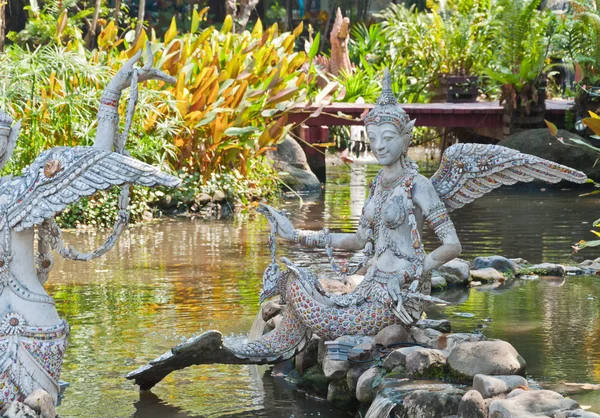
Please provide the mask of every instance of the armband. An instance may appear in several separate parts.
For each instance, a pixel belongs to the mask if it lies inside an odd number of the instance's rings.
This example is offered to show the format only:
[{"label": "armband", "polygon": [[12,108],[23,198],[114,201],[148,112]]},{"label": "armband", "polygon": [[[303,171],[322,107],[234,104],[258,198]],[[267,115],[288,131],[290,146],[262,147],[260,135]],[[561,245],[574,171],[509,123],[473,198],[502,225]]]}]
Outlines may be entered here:
[{"label": "armband", "polygon": [[293,241],[309,247],[325,247],[329,238],[327,230],[319,231],[314,231],[294,230],[293,237]]},{"label": "armband", "polygon": [[450,218],[446,206],[442,203],[431,208],[430,212],[426,219],[429,225],[433,230],[440,240],[442,240],[452,233],[455,233],[455,229],[453,223]]}]

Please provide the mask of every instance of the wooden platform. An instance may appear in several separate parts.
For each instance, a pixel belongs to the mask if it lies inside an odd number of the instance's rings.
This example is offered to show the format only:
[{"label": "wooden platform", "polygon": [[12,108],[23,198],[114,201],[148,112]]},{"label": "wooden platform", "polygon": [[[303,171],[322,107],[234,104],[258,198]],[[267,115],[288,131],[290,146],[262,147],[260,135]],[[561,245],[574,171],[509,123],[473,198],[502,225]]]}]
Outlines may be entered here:
[{"label": "wooden platform", "polygon": [[[498,132],[502,137],[503,117],[503,108],[496,102],[456,103],[401,104],[402,108],[406,111],[411,119],[416,119],[416,126],[422,126],[442,128],[466,128],[482,132]],[[289,113],[288,122],[300,125],[299,134],[303,140],[310,144],[329,142],[329,126],[363,125],[362,117],[375,105],[369,104],[333,103],[319,110],[318,106],[305,106],[299,105],[296,109]],[[306,154],[310,167],[323,183],[326,178],[325,158],[323,153],[306,144],[301,144]],[[556,122],[564,119],[565,112],[574,105],[574,101],[560,100],[546,100],[546,119]]]},{"label": "wooden platform", "polygon": [[[502,128],[503,124],[502,117],[503,108],[497,102],[455,103],[402,104],[402,108],[408,113],[411,119],[416,119],[416,126],[462,128]],[[334,103],[324,107],[320,113],[311,117],[318,110],[318,106],[300,106],[289,114],[289,123],[301,123],[307,126],[335,126],[362,125],[361,115],[372,108],[373,104]],[[574,101],[560,100],[546,100],[546,112],[553,116],[559,116],[564,115],[565,111],[574,105]]]}]

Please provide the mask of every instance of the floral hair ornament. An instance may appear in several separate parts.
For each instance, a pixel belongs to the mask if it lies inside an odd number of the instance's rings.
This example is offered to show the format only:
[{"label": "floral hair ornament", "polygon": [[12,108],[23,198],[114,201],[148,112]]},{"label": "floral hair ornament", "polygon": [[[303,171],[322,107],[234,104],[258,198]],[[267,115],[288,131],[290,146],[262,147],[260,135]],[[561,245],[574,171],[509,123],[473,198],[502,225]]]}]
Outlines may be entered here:
[{"label": "floral hair ornament", "polygon": [[399,132],[400,136],[408,136],[412,138],[412,131],[416,120],[410,120],[408,115],[398,103],[396,98],[393,93],[392,88],[391,76],[388,69],[385,67],[382,87],[382,91],[374,107],[366,116],[364,120],[365,126],[372,124],[376,125],[380,125],[384,123],[391,123],[395,125]]}]

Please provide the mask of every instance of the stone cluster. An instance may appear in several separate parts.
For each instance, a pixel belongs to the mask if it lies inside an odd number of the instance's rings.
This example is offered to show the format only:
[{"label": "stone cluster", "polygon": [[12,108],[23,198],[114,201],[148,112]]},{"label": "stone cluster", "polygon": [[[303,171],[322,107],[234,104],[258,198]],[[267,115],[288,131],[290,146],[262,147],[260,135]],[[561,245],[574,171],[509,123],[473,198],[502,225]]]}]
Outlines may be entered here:
[{"label": "stone cluster", "polygon": [[550,263],[532,264],[521,258],[508,258],[498,255],[487,257],[477,257],[471,262],[457,258],[443,265],[432,273],[432,289],[440,290],[449,287],[459,287],[501,284],[509,279],[518,278],[530,279],[542,276],[561,277],[573,275],[596,274],[600,269],[600,258],[593,260],[587,260],[577,265],[566,265]]}]

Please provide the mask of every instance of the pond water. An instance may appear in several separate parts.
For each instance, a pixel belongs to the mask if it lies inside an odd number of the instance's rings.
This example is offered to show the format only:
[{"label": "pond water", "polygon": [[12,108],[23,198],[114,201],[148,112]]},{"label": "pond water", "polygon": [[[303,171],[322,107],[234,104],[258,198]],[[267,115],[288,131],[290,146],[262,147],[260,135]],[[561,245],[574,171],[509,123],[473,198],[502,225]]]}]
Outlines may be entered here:
[{"label": "pond water", "polygon": [[[209,222],[189,219],[171,219],[128,229],[112,253],[89,264],[58,260],[47,287],[60,313],[72,326],[62,379],[72,384],[57,412],[64,417],[108,418],[112,417],[167,418],[231,416],[235,417],[348,416],[324,403],[292,390],[282,378],[271,378],[268,367],[212,365],[200,366],[173,373],[150,392],[141,395],[124,375],[189,336],[214,328],[228,335],[248,332],[257,311],[262,272],[270,258],[265,244],[269,228],[262,216],[252,213],[238,215],[234,220]],[[600,383],[600,277],[568,277],[564,280],[514,281],[499,287],[448,291],[440,296],[456,303],[429,316],[450,318],[455,331],[482,330],[487,336],[506,339],[527,359],[529,377],[544,386],[565,382]],[[524,258],[531,262],[569,260],[572,244],[591,235],[588,231],[600,212],[600,199],[577,197],[581,190],[540,190],[540,185],[527,188],[498,190],[452,214],[467,258],[495,254]],[[318,198],[305,198],[301,208],[297,199],[281,202],[291,213],[297,228],[319,229],[325,226],[335,231],[353,231],[357,225],[368,182],[377,171],[372,167],[332,167],[325,192]],[[278,253],[333,277],[322,250],[303,249],[294,244],[280,242]],[[97,247],[106,236],[105,232],[65,233],[65,240],[80,249]],[[574,397],[600,413],[600,391]],[[593,249],[585,249],[574,259],[597,258]],[[428,231],[424,236],[427,248],[435,248],[435,240]],[[337,257],[359,258],[359,254],[338,253]],[[469,313],[475,316],[466,319],[456,313]]]}]

